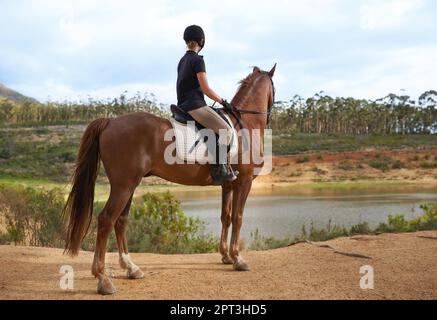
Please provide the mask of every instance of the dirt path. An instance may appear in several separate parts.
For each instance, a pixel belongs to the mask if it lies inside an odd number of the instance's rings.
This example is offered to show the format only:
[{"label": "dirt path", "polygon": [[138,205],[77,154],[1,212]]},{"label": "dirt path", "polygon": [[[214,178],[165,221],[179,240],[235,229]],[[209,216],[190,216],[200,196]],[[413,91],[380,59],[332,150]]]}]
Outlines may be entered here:
[{"label": "dirt path", "polygon": [[[118,292],[112,296],[102,297],[95,294],[96,280],[90,275],[90,266],[93,253],[83,252],[75,260],[62,255],[62,251],[58,249],[6,246],[0,246],[0,299],[213,299],[406,299],[437,299],[437,231],[406,234],[386,234],[375,236],[357,236],[350,238],[343,238],[316,244],[301,243],[287,248],[261,252],[248,251],[243,253],[245,258],[251,265],[252,271],[244,273],[233,272],[231,266],[222,265],[218,254],[182,255],[132,254],[135,262],[142,268],[146,275],[144,280],[127,280],[119,267],[117,254],[112,253],[107,256],[108,268],[113,271]],[[59,268],[65,264],[73,266],[75,274],[75,289],[71,291],[64,291],[59,288]],[[360,277],[359,270],[362,265],[371,265],[374,269],[374,290],[361,290],[359,284]]]}]

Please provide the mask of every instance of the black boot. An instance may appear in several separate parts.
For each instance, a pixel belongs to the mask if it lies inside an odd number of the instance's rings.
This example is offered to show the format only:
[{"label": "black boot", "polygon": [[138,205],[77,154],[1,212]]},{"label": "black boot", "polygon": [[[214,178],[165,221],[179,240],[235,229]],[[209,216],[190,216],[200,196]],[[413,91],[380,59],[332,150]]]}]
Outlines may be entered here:
[{"label": "black boot", "polygon": [[216,185],[221,185],[225,182],[227,181],[231,181],[231,182],[237,179],[238,171],[233,171],[228,164],[213,164],[211,170],[211,174],[213,178],[213,184]]},{"label": "black boot", "polygon": [[[216,163],[211,165],[211,174],[214,180],[213,185],[221,185],[227,181],[232,181],[236,180],[239,171],[233,171],[231,167],[228,163],[228,157],[222,160],[222,163],[220,163],[220,146],[218,136],[216,138]],[[228,155],[230,150],[230,145],[227,145],[226,148]]]}]

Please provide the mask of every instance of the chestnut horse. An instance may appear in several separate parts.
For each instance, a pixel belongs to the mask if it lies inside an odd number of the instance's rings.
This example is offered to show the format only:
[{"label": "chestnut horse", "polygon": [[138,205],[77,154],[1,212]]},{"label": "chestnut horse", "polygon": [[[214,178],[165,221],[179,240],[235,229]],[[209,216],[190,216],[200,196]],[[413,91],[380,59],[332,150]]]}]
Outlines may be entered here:
[{"label": "chestnut horse", "polygon": [[[171,141],[165,141],[164,136],[167,131],[172,129],[171,123],[167,120],[145,112],[124,115],[116,118],[100,118],[90,123],[82,137],[75,168],[72,178],[72,187],[63,213],[69,217],[65,250],[72,256],[77,255],[89,228],[92,217],[95,184],[101,159],[110,183],[110,195],[98,218],[98,225],[95,252],[92,268],[92,273],[98,280],[97,292],[101,294],[111,294],[116,291],[109,277],[105,272],[105,257],[108,237],[111,231],[115,229],[121,267],[127,270],[127,276],[132,279],[144,278],[144,274],[130,258],[125,234],[129,210],[134,192],[143,177],[154,175],[178,184],[207,186],[213,183],[209,164],[167,164],[164,160],[164,151]],[[255,177],[254,170],[257,166],[251,159],[249,164],[237,163],[232,167],[240,173],[235,181],[225,183],[222,187],[222,230],[219,250],[224,264],[233,264],[234,270],[245,271],[250,269],[237,250],[245,203]],[[276,64],[268,73],[254,66],[253,72],[244,79],[231,103],[234,108],[226,111],[231,114],[237,130],[244,128],[250,131],[258,128],[262,138],[274,101],[274,88],[272,80],[275,70]],[[229,251],[227,245],[228,231],[232,221],[232,232]],[[261,138],[259,145],[260,151],[264,151]]]}]

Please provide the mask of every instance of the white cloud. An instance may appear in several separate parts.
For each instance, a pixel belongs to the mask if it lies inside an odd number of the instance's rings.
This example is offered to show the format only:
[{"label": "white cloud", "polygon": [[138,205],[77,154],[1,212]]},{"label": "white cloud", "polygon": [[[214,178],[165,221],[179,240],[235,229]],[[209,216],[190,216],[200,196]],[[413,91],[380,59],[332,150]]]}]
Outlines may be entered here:
[{"label": "white cloud", "polygon": [[77,101],[87,101],[89,97],[96,99],[110,99],[118,97],[126,92],[126,97],[132,97],[138,93],[142,94],[152,94],[156,96],[158,102],[166,104],[175,103],[176,100],[175,85],[168,83],[125,83],[114,85],[99,87],[98,89],[90,90],[77,90],[69,86],[50,79],[39,85],[32,85],[12,84],[11,87],[20,92],[23,92],[42,101],[50,100],[53,101],[62,101],[66,100]]},{"label": "white cloud", "polygon": [[370,30],[377,29],[392,28],[400,26],[404,24],[411,19],[411,13],[418,9],[423,4],[423,0],[374,0],[372,1],[367,1],[366,4],[362,5],[360,9],[361,18],[360,21],[360,25],[362,29]]},{"label": "white cloud", "polygon": [[380,98],[390,93],[400,94],[402,90],[415,98],[426,90],[435,89],[437,72],[437,63],[435,59],[437,55],[437,45],[433,46],[418,47],[388,50],[381,52],[378,56],[379,63],[363,66],[353,77],[333,79],[317,79],[319,88],[324,90],[331,95],[361,97],[376,99]]},{"label": "white cloud", "polygon": [[110,0],[66,0],[14,1],[2,0],[1,10],[6,13],[0,21],[0,29],[9,31],[0,33],[0,81],[41,100],[48,98],[72,98],[92,96],[114,97],[126,90],[130,92],[154,92],[160,101],[172,104],[176,99],[175,85],[177,61],[184,52],[182,33],[185,26],[194,23],[202,25],[207,33],[207,44],[204,51],[210,83],[214,90],[228,99],[235,93],[237,82],[246,76],[254,64],[266,69],[279,62],[275,79],[278,99],[289,99],[296,93],[310,95],[320,90],[331,91],[338,95],[379,96],[399,87],[418,92],[432,87],[436,66],[432,56],[437,56],[432,36],[437,32],[435,3],[429,0],[359,0],[320,0],[298,1],[272,0],[268,1],[236,0],[213,1],[203,0],[172,1]]}]

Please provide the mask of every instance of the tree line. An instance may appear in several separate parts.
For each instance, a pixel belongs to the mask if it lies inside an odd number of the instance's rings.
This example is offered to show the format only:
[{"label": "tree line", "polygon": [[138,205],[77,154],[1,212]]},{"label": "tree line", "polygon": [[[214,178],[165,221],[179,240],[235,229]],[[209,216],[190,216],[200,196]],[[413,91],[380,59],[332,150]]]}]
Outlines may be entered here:
[{"label": "tree line", "polygon": [[147,94],[142,95],[138,93],[134,96],[128,99],[123,93],[120,97],[112,99],[101,99],[101,100],[90,98],[86,101],[81,101],[73,102],[69,101],[57,102],[35,103],[30,101],[16,102],[9,100],[0,98],[0,125],[40,125],[63,124],[74,124],[87,123],[95,119],[103,117],[114,117],[128,113],[139,112],[149,112],[162,117],[168,116],[168,109],[165,105],[157,103],[155,96]]},{"label": "tree line", "polygon": [[432,90],[422,93],[417,100],[413,100],[410,96],[390,94],[383,98],[375,100],[356,99],[352,98],[332,97],[321,92],[307,99],[295,95],[292,100],[284,102],[277,102],[274,107],[272,121],[272,129],[279,133],[325,133],[361,135],[366,134],[398,134],[431,133],[437,132],[437,91]]},{"label": "tree line", "polygon": [[[390,94],[380,99],[372,100],[337,97],[332,97],[321,92],[307,99],[297,95],[288,101],[279,101],[274,104],[271,125],[274,132],[284,134],[303,133],[352,134],[356,135],[373,134],[398,134],[431,133],[437,132],[437,91],[431,90],[422,93],[416,101],[407,95]],[[100,117],[113,117],[128,113],[144,111],[163,117],[169,117],[169,107],[158,103],[153,95],[142,95],[138,94],[130,98],[123,94],[119,98],[102,100],[90,99],[85,102],[57,102],[33,103],[28,101],[19,103],[4,99],[0,99],[0,125],[41,125],[86,123]]]}]

